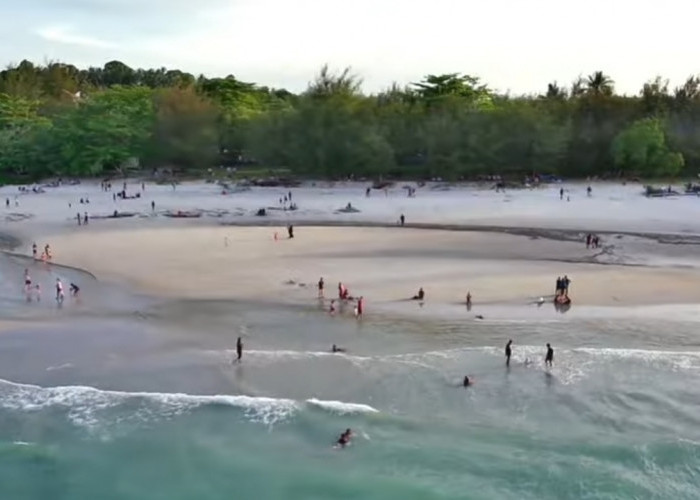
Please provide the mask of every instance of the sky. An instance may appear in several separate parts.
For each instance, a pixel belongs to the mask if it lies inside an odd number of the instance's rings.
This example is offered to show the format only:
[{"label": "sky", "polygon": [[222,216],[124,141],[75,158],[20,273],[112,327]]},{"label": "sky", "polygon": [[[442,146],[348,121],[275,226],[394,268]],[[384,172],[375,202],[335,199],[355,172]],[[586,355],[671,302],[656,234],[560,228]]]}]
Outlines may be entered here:
[{"label": "sky", "polygon": [[378,92],[396,82],[401,85],[419,81],[427,74],[460,73],[478,76],[493,89],[514,94],[544,93],[549,82],[568,85],[578,76],[601,70],[612,77],[619,93],[637,94],[644,82],[658,75],[670,79],[672,88],[700,70],[700,45],[696,40],[695,18],[700,12],[699,0],[585,0],[422,0],[45,0],[0,0],[0,62],[2,66],[28,59],[34,62],[61,61],[81,67],[98,66],[117,59],[132,67],[168,67],[211,77],[232,74],[240,80],[301,92],[325,62],[338,71],[348,66],[363,79],[365,92]]}]

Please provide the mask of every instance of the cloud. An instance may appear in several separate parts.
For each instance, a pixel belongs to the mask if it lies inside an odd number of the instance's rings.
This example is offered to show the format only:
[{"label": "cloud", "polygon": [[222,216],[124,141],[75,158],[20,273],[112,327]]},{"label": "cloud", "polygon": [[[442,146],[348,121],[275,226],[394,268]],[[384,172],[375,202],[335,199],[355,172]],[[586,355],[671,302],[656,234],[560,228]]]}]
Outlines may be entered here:
[{"label": "cloud", "polygon": [[49,41],[59,43],[70,45],[76,45],[85,47],[100,48],[114,48],[118,46],[111,42],[88,36],[77,34],[69,27],[61,26],[52,26],[39,29],[36,33],[42,38]]}]

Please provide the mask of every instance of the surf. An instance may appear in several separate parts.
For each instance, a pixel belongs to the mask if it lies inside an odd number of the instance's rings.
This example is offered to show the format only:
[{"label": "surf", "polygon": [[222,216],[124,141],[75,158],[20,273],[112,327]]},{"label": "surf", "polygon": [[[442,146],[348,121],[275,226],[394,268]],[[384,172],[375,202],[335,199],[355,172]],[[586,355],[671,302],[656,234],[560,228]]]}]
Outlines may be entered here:
[{"label": "surf", "polygon": [[341,415],[379,413],[377,409],[365,404],[339,401],[327,401],[314,398],[299,401],[291,399],[259,396],[216,394],[218,395],[196,395],[183,393],[135,392],[104,390],[89,386],[68,386],[46,387],[9,381],[0,379],[0,408],[25,412],[39,411],[50,408],[63,408],[68,410],[68,419],[77,426],[94,427],[99,423],[99,413],[111,409],[125,409],[145,421],[161,418],[172,418],[204,406],[221,406],[235,408],[242,411],[247,420],[270,426],[286,421],[308,408],[320,409],[330,414]]}]

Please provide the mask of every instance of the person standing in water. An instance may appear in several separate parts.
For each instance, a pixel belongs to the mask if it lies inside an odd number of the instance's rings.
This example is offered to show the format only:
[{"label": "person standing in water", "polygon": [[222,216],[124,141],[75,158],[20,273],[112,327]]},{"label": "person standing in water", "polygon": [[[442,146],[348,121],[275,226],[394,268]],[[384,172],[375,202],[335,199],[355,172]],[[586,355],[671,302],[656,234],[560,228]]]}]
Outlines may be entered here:
[{"label": "person standing in water", "polygon": [[554,354],[554,350],[553,349],[549,343],[547,343],[546,346],[547,347],[547,351],[545,359],[545,365],[549,367],[552,367]]},{"label": "person standing in water", "polygon": [[357,303],[357,318],[361,318],[363,314],[364,310],[364,299],[362,295],[358,300]]},{"label": "person standing in water", "polygon": [[56,280],[56,301],[60,306],[63,302],[64,298],[64,294],[63,285],[59,277]]},{"label": "person standing in water", "polygon": [[405,218],[404,214],[401,214],[400,217],[400,225],[403,226],[405,225]]},{"label": "person standing in water", "polygon": [[319,298],[323,298],[324,296],[324,287],[325,285],[323,277],[322,276],[319,280],[318,285],[318,294]]},{"label": "person standing in water", "polygon": [[509,340],[505,347],[506,365],[507,366],[509,366],[512,353],[512,348],[511,348],[513,340]]},{"label": "person standing in water", "polygon": [[242,358],[243,348],[242,338],[238,336],[236,344],[237,359],[235,361],[240,362]]},{"label": "person standing in water", "polygon": [[36,242],[34,242],[32,246],[32,251],[33,257],[36,261],[37,257],[37,253],[38,251]]}]

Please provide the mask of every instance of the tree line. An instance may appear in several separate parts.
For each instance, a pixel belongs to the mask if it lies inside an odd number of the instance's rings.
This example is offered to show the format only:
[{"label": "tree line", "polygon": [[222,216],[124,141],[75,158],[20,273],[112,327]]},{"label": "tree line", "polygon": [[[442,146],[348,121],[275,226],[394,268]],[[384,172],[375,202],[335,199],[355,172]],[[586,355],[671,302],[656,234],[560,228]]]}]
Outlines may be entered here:
[{"label": "tree line", "polygon": [[338,179],[352,177],[461,180],[493,175],[516,178],[548,173],[569,177],[666,177],[697,173],[700,168],[700,78],[691,75],[684,84],[674,89],[660,76],[645,83],[637,96],[616,95],[612,78],[599,71],[565,86],[550,82],[540,95],[514,96],[496,92],[477,77],[457,73],[429,75],[409,86],[392,85],[377,94],[363,94],[359,77],[347,69],[338,73],[323,67],[303,92],[297,94],[238,80],[233,76],[209,78],[169,69],[133,69],[118,60],[84,70],[62,62],[39,65],[24,61],[0,72],[0,178],[7,180],[62,176],[114,175],[127,169],[167,167],[190,171],[221,166],[258,165],[262,168],[287,168],[294,176]]}]

